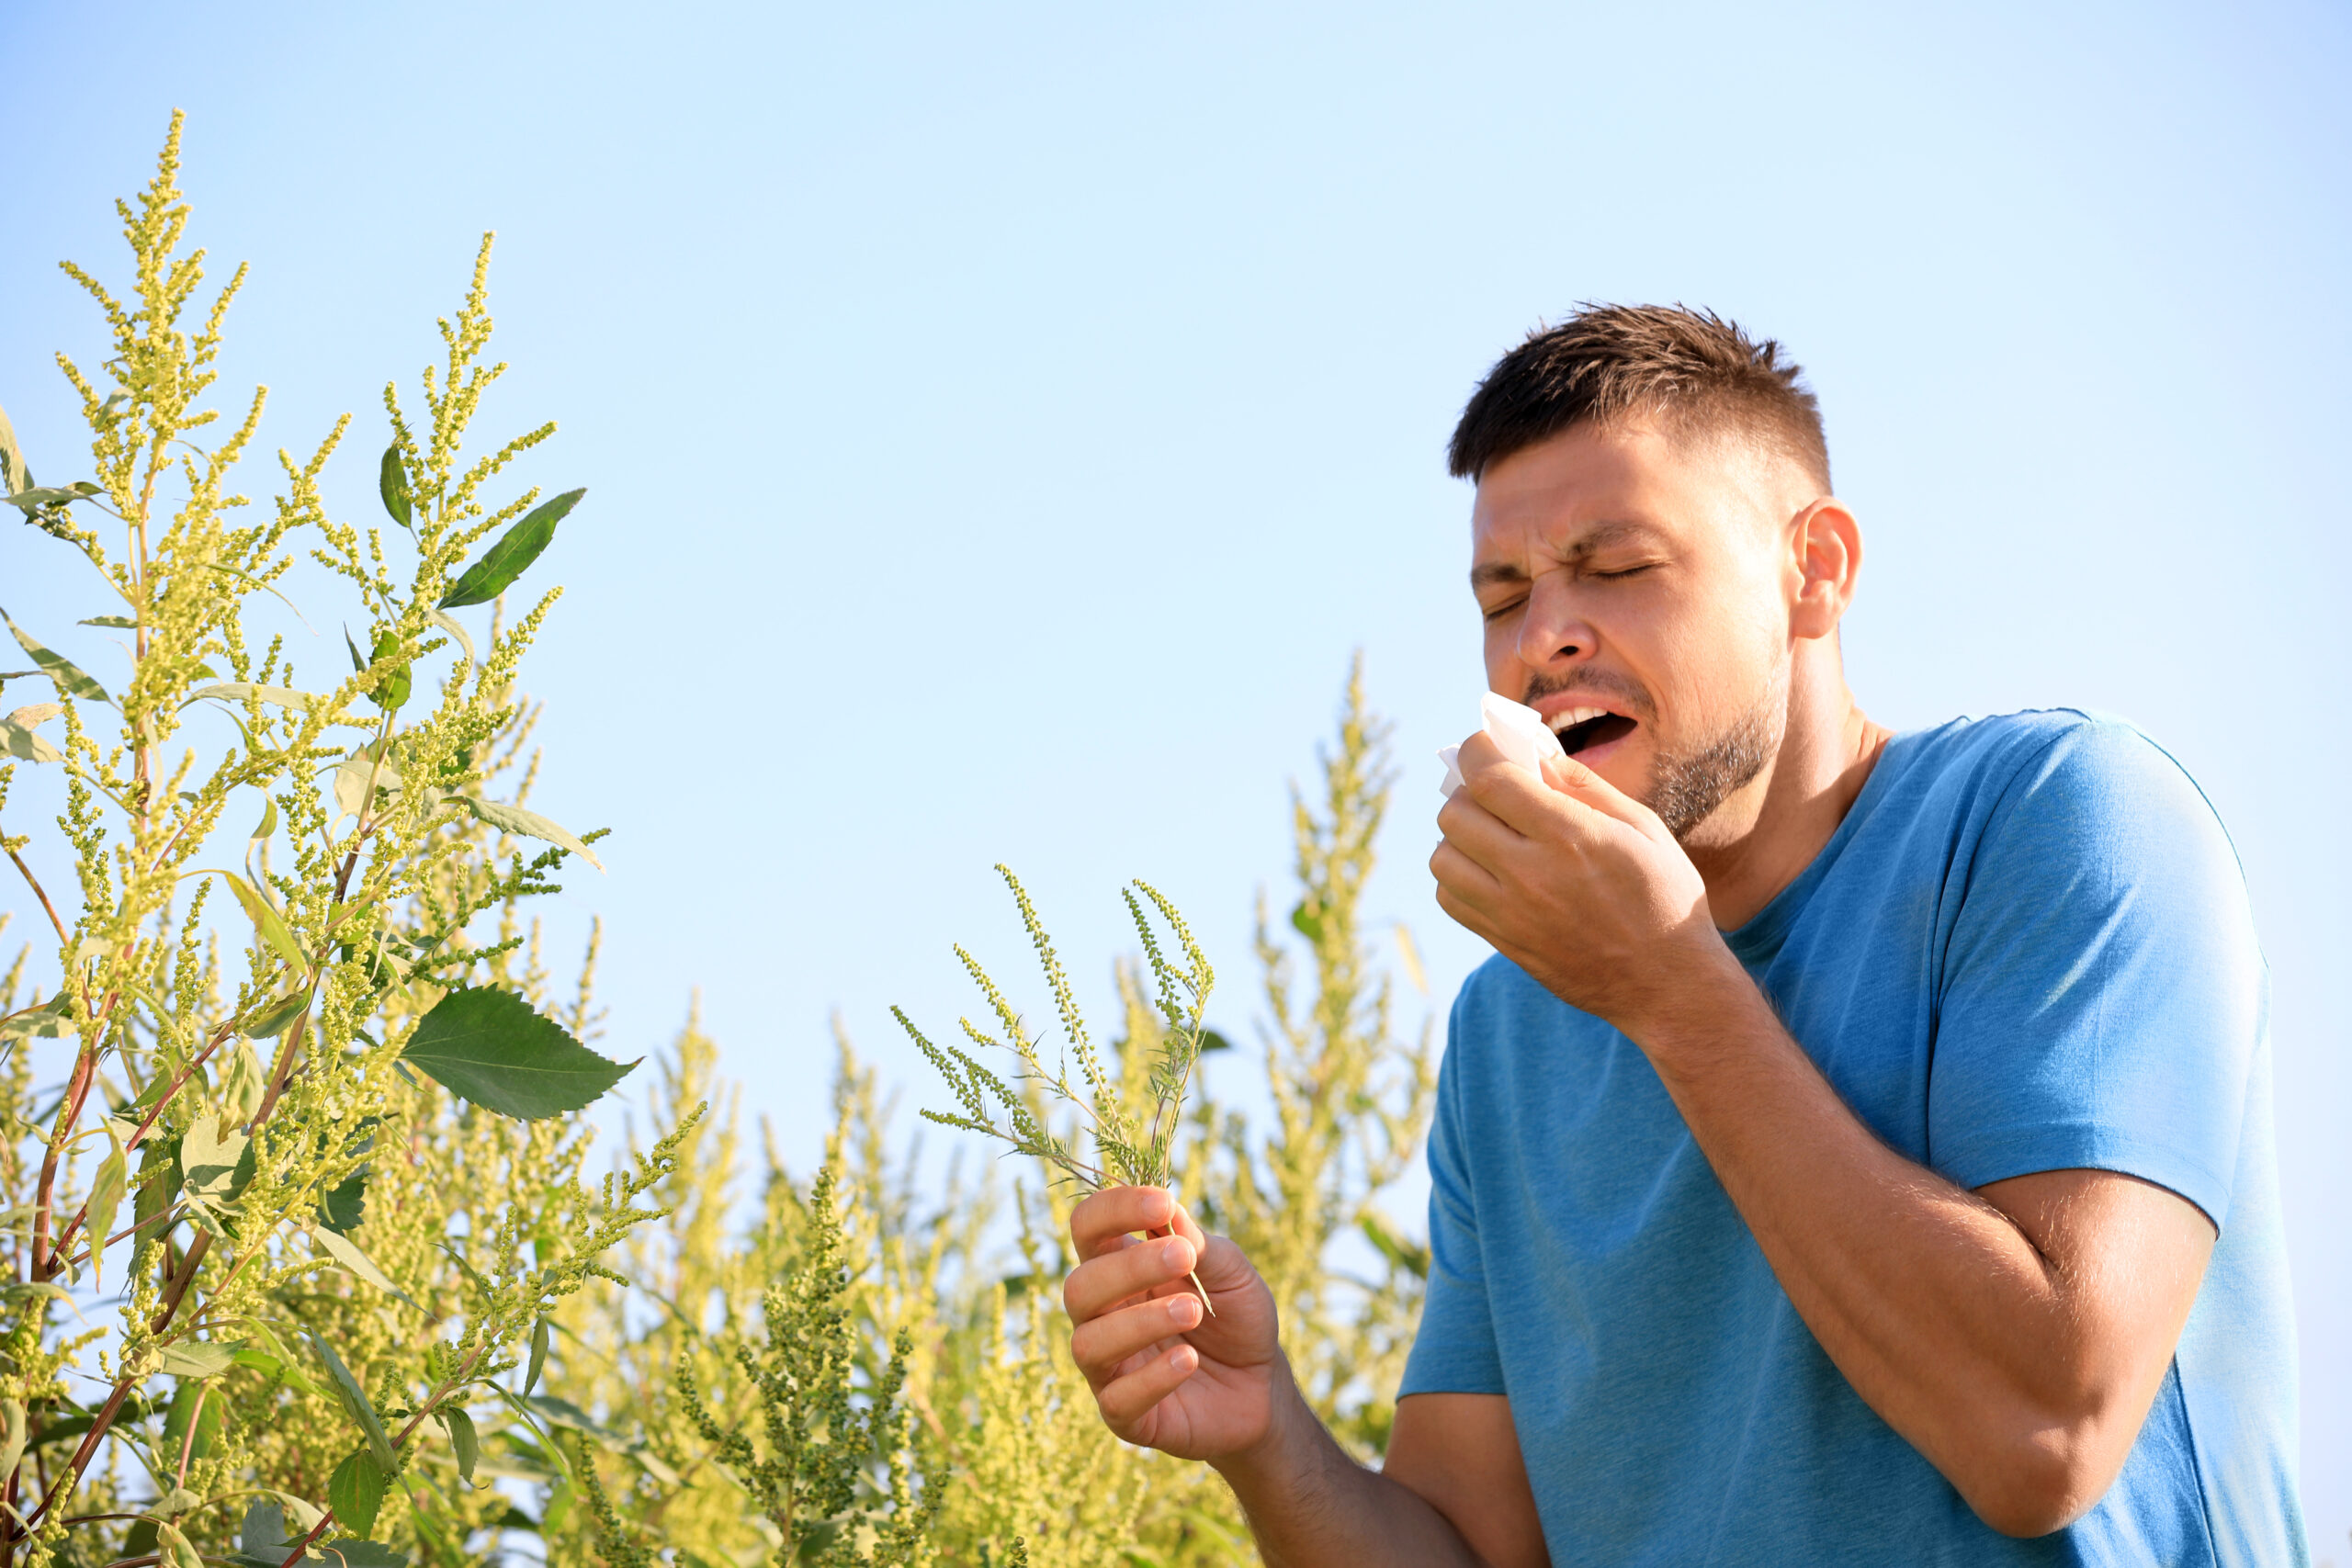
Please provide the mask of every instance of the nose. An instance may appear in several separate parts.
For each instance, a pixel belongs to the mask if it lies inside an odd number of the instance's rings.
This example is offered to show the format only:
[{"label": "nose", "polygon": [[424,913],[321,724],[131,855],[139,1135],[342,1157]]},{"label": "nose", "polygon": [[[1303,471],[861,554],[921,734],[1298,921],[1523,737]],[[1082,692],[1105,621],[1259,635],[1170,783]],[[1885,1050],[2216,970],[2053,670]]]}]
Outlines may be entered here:
[{"label": "nose", "polygon": [[1548,572],[1539,577],[1532,587],[1527,612],[1521,623],[1516,653],[1521,662],[1533,670],[1557,668],[1591,656],[1598,639],[1594,629],[1575,603],[1563,572]]}]

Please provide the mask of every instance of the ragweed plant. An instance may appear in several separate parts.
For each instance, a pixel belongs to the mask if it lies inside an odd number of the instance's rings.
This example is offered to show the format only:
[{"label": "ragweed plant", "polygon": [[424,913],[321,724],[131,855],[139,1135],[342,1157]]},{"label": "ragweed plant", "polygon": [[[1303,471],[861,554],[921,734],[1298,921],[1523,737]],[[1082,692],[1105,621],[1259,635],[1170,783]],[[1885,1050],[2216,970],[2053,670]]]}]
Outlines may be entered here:
[{"label": "ragweed plant", "polygon": [[[86,564],[102,610],[81,623],[120,632],[125,663],[104,682],[11,617],[11,634],[53,696],[8,714],[0,808],[21,764],[62,773],[59,840],[0,835],[51,935],[8,970],[0,1021],[0,1247],[15,1282],[0,1292],[0,1565],[114,1555],[193,1566],[203,1556],[291,1565],[322,1545],[352,1562],[405,1561],[372,1533],[382,1519],[406,1551],[463,1560],[467,1538],[497,1515],[460,1500],[484,1454],[473,1411],[490,1404],[540,1431],[526,1401],[548,1355],[549,1313],[609,1269],[599,1258],[662,1211],[647,1199],[676,1166],[677,1133],[591,1189],[569,1118],[625,1073],[534,1005],[515,911],[588,842],[492,789],[521,725],[514,672],[558,596],[550,590],[511,625],[494,615],[481,649],[453,612],[493,602],[531,565],[582,492],[490,502],[486,491],[551,424],[469,458],[468,429],[503,367],[487,363],[486,241],[413,422],[388,387],[391,439],[373,474],[393,535],[335,518],[322,488],[349,416],[302,462],[280,452],[287,491],[252,522],[232,484],[265,406],[259,389],[232,423],[206,403],[242,266],[191,325],[206,254],[187,249],[175,116],[153,180],[121,213],[134,281],[123,298],[70,263],[113,340],[96,372],[59,356],[90,432],[94,479],[36,487],[12,435],[0,444],[0,487],[34,533]],[[351,595],[350,672],[304,680],[283,636],[254,649],[248,613],[278,597],[301,545]],[[112,1284],[122,1292],[111,1345],[61,1322],[60,1312]],[[209,915],[251,933],[227,957]],[[434,1191],[431,1179],[472,1161],[462,1186]],[[43,884],[35,864],[66,867],[70,891]],[[256,825],[222,848],[232,813]]]},{"label": "ragweed plant", "polygon": [[[1012,1084],[956,1043],[936,1046],[895,1006],[892,1014],[947,1080],[962,1109],[959,1112],[922,1111],[925,1120],[1002,1140],[1014,1152],[1033,1156],[1067,1182],[1090,1191],[1112,1185],[1169,1187],[1187,1090],[1209,1037],[1204,1016],[1215,973],[1180,914],[1166,897],[1140,879],[1122,890],[1156,987],[1155,1001],[1163,1022],[1143,1074],[1143,1111],[1129,1108],[1120,1078],[1106,1067],[1093,1046],[1070,985],[1033,904],[1012,870],[999,864],[1043,967],[1064,1031],[1067,1050],[1049,1072],[1025,1021],[978,962],[958,943],[954,950],[996,1016],[1006,1038],[996,1040],[965,1017],[958,1024],[975,1045],[1010,1051],[1018,1062]],[[1073,1141],[1056,1133],[1031,1089],[1082,1112],[1094,1157],[1088,1160]],[[1185,961],[1180,966],[1165,953],[1137,890],[1166,922]],[[1205,1311],[1216,1312],[1195,1272],[1191,1281]],[[1069,1057],[1078,1060],[1083,1091],[1069,1080]]]}]

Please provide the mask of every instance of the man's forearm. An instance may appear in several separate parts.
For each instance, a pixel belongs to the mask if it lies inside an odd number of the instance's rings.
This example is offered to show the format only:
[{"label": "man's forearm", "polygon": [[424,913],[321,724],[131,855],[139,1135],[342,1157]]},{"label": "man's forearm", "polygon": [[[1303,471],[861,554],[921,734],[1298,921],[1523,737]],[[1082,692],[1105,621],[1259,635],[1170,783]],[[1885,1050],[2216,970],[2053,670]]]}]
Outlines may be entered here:
[{"label": "man's forearm", "polygon": [[1216,1467],[1236,1492],[1268,1568],[1476,1568],[1486,1567],[1447,1519],[1419,1495],[1394,1480],[1359,1465],[1343,1451],[1285,1377],[1267,1436],[1249,1450],[1215,1462]]},{"label": "man's forearm", "polygon": [[2076,1311],[2065,1280],[2015,1220],[1989,1202],[1886,1147],[1846,1105],[1736,966],[1688,991],[1670,1014],[1639,1024],[1637,1038],[1800,1314],[1859,1394],[1939,1467],[1987,1517],[2032,1507],[2013,1499],[2044,1483],[2046,1456],[2080,1449],[2086,1422],[2117,1382],[2108,1348]]}]

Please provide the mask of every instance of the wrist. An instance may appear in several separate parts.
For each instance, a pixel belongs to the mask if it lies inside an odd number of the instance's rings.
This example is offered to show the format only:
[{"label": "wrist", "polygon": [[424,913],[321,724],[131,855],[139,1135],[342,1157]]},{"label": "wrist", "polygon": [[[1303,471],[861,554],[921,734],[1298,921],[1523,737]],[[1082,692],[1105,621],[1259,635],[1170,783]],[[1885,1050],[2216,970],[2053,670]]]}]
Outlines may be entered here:
[{"label": "wrist", "polygon": [[1715,931],[1709,928],[1671,967],[1664,983],[1656,987],[1637,1014],[1612,1021],[1641,1048],[1664,1075],[1670,1067],[1701,1059],[1740,1033],[1757,1009],[1770,1015],[1770,1006],[1751,976]]},{"label": "wrist", "polygon": [[1320,1425],[1296,1384],[1286,1358],[1278,1351],[1269,1370],[1268,1411],[1265,1427],[1253,1441],[1206,1461],[1248,1505],[1253,1494],[1282,1493],[1292,1489],[1291,1474],[1306,1462]]}]

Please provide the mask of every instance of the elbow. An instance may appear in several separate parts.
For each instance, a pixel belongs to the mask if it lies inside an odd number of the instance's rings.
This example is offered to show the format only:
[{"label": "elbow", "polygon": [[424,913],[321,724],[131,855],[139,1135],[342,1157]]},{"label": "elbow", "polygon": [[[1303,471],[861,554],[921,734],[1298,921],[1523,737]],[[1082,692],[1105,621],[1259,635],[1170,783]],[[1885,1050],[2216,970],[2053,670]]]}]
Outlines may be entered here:
[{"label": "elbow", "polygon": [[2120,1448],[2099,1422],[2086,1420],[2042,1424],[2001,1441],[1959,1488],[1964,1500],[1985,1526],[2007,1537],[2027,1539],[2048,1535],[2069,1526],[2096,1506],[2118,1476],[2129,1447],[2128,1438]]}]

